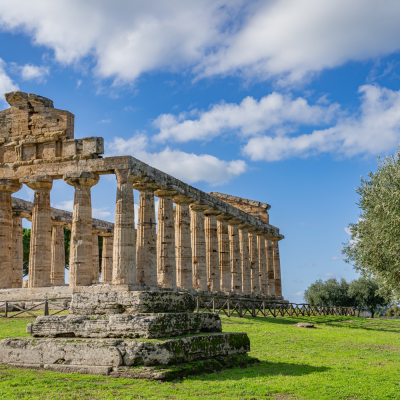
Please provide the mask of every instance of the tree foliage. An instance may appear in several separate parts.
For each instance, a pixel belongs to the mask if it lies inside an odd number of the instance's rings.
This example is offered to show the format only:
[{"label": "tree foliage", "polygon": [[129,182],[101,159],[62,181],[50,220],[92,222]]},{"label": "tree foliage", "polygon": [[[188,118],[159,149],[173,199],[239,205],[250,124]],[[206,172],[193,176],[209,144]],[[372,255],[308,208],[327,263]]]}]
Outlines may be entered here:
[{"label": "tree foliage", "polygon": [[400,149],[396,156],[386,157],[382,160],[378,157],[378,171],[369,173],[367,179],[361,178],[361,185],[356,189],[359,199],[358,205],[361,210],[358,222],[350,224],[351,238],[344,246],[343,253],[346,257],[345,261],[352,264],[364,277],[374,277],[378,282],[381,294],[396,299],[400,299]]}]

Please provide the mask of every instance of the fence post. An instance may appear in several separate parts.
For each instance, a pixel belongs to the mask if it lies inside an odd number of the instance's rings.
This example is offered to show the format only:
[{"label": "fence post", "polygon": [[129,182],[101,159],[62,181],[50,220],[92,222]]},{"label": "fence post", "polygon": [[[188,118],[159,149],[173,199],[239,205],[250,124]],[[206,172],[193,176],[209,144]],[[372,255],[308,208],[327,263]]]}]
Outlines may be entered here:
[{"label": "fence post", "polygon": [[274,303],[274,317],[276,317],[276,303]]},{"label": "fence post", "polygon": [[212,301],[213,314],[214,312],[215,314],[215,299],[213,296]]},{"label": "fence post", "polygon": [[7,319],[8,315],[8,301],[5,301],[5,316]]},{"label": "fence post", "polygon": [[242,317],[242,304],[240,299],[239,298],[238,311],[239,309],[239,315],[241,319]]},{"label": "fence post", "polygon": [[228,296],[228,306],[227,304],[228,317],[232,316],[230,314],[230,299]]},{"label": "fence post", "polygon": [[255,317],[256,316],[255,313],[255,304],[253,300],[252,305],[252,316]]},{"label": "fence post", "polygon": [[291,318],[292,314],[292,303],[290,303],[289,310],[289,315]]},{"label": "fence post", "polygon": [[265,306],[265,300],[263,300],[262,305],[263,309],[263,313],[264,317],[266,317]]},{"label": "fence post", "polygon": [[44,315],[47,316],[49,315],[48,300],[49,299],[45,299],[44,310]]}]

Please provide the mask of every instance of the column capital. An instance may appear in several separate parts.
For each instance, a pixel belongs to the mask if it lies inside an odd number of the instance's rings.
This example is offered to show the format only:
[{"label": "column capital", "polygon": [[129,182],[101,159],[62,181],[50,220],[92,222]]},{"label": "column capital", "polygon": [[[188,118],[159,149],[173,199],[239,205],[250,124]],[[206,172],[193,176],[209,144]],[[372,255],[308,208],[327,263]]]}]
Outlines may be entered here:
[{"label": "column capital", "polygon": [[8,191],[6,192],[14,193],[18,191],[22,188],[22,184],[17,181],[19,180],[12,180],[4,179],[0,179],[0,191]]},{"label": "column capital", "polygon": [[272,235],[271,240],[275,242],[279,242],[280,240],[284,239],[284,236],[280,234],[277,236],[273,236]]},{"label": "column capital", "polygon": [[133,188],[139,191],[147,191],[145,190],[151,191],[155,191],[161,187],[162,186],[153,179],[147,178],[143,178],[137,182],[133,182]]},{"label": "column capital", "polygon": [[217,216],[217,220],[224,220],[228,221],[232,219],[233,218],[234,218],[233,216],[227,213],[221,213],[221,214]]},{"label": "column capital", "polygon": [[250,226],[248,229],[248,231],[252,233],[256,233],[258,229],[258,228],[254,226]]},{"label": "column capital", "polygon": [[228,221],[228,225],[234,226],[238,225],[238,226],[242,224],[242,220],[238,218],[233,218]]},{"label": "column capital", "polygon": [[67,222],[55,219],[52,219],[51,222],[51,226],[60,226],[65,227],[67,226]]},{"label": "column capital", "polygon": [[96,228],[92,228],[92,235],[97,234],[99,237],[101,230]]},{"label": "column capital", "polygon": [[207,216],[217,216],[221,214],[221,211],[217,209],[210,207],[212,208],[209,208],[204,211],[204,215]]},{"label": "column capital", "polygon": [[196,200],[189,196],[183,195],[185,194],[179,194],[173,198],[174,203],[179,204],[190,204],[195,202]]},{"label": "column capital", "polygon": [[136,178],[137,180],[137,176],[133,175],[132,174],[130,169],[115,169],[114,173],[115,173],[118,183],[123,184],[128,183],[126,182],[131,182],[133,183]]},{"label": "column capital", "polygon": [[95,173],[91,172],[75,172],[73,173],[68,173],[63,176],[64,181],[68,184],[72,186],[84,186],[91,187],[97,184],[99,180],[99,175]]},{"label": "column capital", "polygon": [[12,216],[14,218],[23,218],[23,212],[20,210],[18,210],[14,211],[13,209]]},{"label": "column capital", "polygon": [[194,211],[203,211],[203,212],[209,208],[209,205],[202,203],[198,200],[196,201],[190,205],[190,209]]},{"label": "column capital", "polygon": [[53,182],[53,178],[49,175],[31,175],[33,176],[29,176],[20,178],[20,183],[24,183],[25,184],[30,188],[36,191],[47,191],[51,190]]},{"label": "column capital", "polygon": [[270,232],[264,232],[264,235],[265,239],[269,240],[273,240],[271,239],[275,236]]},{"label": "column capital", "polygon": [[155,191],[154,194],[157,197],[173,197],[177,195],[178,193],[176,190],[168,188],[162,188]]},{"label": "column capital", "polygon": [[112,231],[99,231],[99,236],[106,237],[112,237],[114,236],[114,232]]},{"label": "column capital", "polygon": [[265,235],[263,234],[265,233],[263,229],[257,229],[256,232],[257,236]]}]

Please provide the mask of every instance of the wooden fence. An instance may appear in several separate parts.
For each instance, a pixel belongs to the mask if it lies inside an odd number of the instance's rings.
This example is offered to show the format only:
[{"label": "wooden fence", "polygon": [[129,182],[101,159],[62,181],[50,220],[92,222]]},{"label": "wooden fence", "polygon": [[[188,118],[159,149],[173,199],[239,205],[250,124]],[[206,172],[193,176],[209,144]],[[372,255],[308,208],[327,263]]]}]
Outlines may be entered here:
[{"label": "wooden fence", "polygon": [[[64,298],[50,299],[37,299],[5,301],[0,301],[0,317],[5,318],[13,318],[25,313],[35,317],[39,316],[35,314],[31,311],[40,311],[42,307],[45,316],[58,314],[63,311],[68,310],[68,307],[59,300],[64,300],[71,301],[71,297],[62,297]],[[51,312],[50,308],[54,308],[58,309],[54,312]],[[28,307],[23,307],[23,304],[28,304]],[[15,314],[14,309],[18,310]],[[48,307],[50,303],[51,307]],[[33,305],[29,303],[34,303]]]}]

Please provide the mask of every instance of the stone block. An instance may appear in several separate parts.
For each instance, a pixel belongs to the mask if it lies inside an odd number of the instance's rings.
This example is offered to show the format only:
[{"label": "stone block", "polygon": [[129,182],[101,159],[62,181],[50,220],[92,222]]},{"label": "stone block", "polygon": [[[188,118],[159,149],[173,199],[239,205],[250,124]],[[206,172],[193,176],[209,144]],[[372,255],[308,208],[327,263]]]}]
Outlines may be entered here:
[{"label": "stone block", "polygon": [[75,156],[77,153],[77,149],[76,140],[74,139],[70,139],[62,142],[62,151],[61,153],[62,157]]},{"label": "stone block", "polygon": [[140,314],[136,315],[124,314],[119,314],[108,316],[98,316],[94,317],[69,315],[70,316],[50,316],[38,317],[35,322],[27,325],[27,333],[29,333],[34,337],[71,337],[94,338],[113,338],[117,337],[130,338],[159,338],[171,336],[178,336],[191,333],[195,334],[203,332],[221,332],[222,330],[220,317],[216,314],[178,313],[167,314]]},{"label": "stone block", "polygon": [[89,137],[87,138],[83,138],[82,140],[83,144],[83,148],[82,153],[85,154],[103,154],[104,152],[104,139],[100,137]]},{"label": "stone block", "polygon": [[167,291],[132,291],[128,292],[83,293],[74,294],[69,311],[71,314],[84,315],[106,315],[127,313],[130,314],[147,313],[168,312],[193,312],[195,305],[194,297],[190,293]]}]

